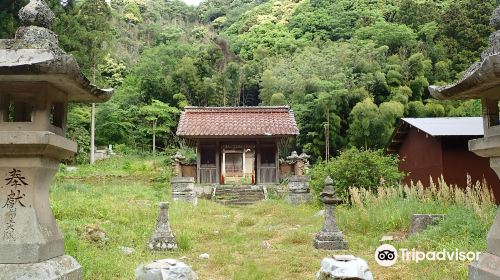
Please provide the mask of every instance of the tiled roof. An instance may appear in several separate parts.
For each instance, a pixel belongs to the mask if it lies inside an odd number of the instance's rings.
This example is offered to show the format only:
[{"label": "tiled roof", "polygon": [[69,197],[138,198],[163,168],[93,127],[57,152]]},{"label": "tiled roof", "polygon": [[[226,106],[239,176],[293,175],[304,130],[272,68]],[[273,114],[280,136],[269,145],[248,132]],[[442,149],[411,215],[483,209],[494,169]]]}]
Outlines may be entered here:
[{"label": "tiled roof", "polygon": [[293,136],[299,134],[293,112],[288,106],[262,106],[260,107],[186,107],[181,115],[177,130],[177,136],[192,138],[220,136]]}]

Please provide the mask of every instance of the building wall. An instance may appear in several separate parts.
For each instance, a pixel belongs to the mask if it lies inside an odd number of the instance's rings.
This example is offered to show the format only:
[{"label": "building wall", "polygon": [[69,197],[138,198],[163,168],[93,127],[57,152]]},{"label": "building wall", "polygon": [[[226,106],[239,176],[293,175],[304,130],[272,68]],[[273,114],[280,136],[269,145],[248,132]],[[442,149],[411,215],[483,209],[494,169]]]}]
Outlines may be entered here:
[{"label": "building wall", "polygon": [[489,158],[480,157],[468,150],[468,142],[473,137],[447,137],[442,139],[442,140],[444,175],[446,182],[458,185],[459,186],[466,186],[466,175],[469,174],[474,182],[483,180],[483,177],[492,189],[497,201],[500,202],[500,181],[497,175],[489,165]]},{"label": "building wall", "polygon": [[399,166],[400,170],[409,174],[404,178],[404,183],[409,184],[411,180],[414,182],[421,181],[424,185],[428,185],[430,176],[435,180],[443,173],[443,162],[441,146],[441,140],[428,135],[424,132],[420,131],[416,128],[412,127],[404,139],[399,149],[398,154],[401,160]]}]

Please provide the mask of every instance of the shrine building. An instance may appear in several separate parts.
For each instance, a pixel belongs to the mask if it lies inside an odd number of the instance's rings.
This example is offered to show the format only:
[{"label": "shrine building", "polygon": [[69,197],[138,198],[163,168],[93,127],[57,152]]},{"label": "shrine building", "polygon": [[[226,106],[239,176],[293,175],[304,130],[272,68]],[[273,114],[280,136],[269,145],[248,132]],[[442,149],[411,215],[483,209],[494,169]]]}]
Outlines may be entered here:
[{"label": "shrine building", "polygon": [[186,107],[181,115],[176,134],[180,137],[189,145],[196,148],[197,158],[195,179],[197,183],[204,184],[270,184],[279,183],[280,174],[279,161],[279,152],[281,148],[288,144],[291,139],[299,134],[293,111],[287,106],[261,106],[257,107]]}]

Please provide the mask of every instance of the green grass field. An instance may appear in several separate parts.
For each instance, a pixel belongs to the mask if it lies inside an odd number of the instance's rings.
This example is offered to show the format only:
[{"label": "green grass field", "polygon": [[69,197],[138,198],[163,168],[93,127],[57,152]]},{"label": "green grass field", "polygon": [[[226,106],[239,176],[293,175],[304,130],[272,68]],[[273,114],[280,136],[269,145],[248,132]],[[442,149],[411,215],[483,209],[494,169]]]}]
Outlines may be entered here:
[{"label": "green grass field", "polygon": [[[331,255],[331,252],[315,250],[312,246],[313,235],[321,228],[323,218],[315,215],[321,208],[316,204],[293,207],[280,200],[270,200],[246,207],[227,207],[205,200],[200,200],[197,206],[181,203],[170,203],[170,223],[179,243],[180,250],[173,252],[150,252],[146,246],[155,224],[158,201],[170,201],[170,170],[161,157],[154,160],[129,157],[101,161],[94,166],[80,166],[76,172],[63,169],[56,177],[50,195],[53,212],[65,236],[66,253],[75,257],[83,267],[85,279],[134,279],[136,267],[156,259],[188,257],[185,261],[194,268],[200,279],[313,279],[323,257]],[[445,221],[421,234],[394,244],[399,248],[415,248],[426,251],[457,248],[462,251],[484,251],[486,247],[485,237],[497,208],[489,204],[475,206],[449,201],[444,198],[433,199],[422,195],[408,196],[404,198],[386,193],[386,197],[364,196],[364,202],[338,208],[338,221],[349,243],[349,253],[367,260],[376,279],[466,279],[468,262],[428,262],[412,263],[400,262],[389,268],[380,267],[374,260],[374,252],[382,235],[388,233],[403,234],[409,226],[411,213],[444,213],[449,215]],[[89,242],[84,236],[85,225],[97,224],[106,231],[109,240],[104,244]],[[136,251],[130,255],[123,255],[119,246],[133,247]],[[202,260],[197,257],[204,252],[210,254],[209,260]],[[262,248],[262,241],[268,241],[272,246],[268,249]]]}]

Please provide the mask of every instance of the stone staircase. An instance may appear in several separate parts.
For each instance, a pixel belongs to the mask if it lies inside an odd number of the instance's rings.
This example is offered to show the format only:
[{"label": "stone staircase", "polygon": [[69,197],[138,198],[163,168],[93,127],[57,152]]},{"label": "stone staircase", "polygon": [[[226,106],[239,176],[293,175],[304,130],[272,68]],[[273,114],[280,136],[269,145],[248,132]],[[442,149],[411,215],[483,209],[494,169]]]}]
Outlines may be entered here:
[{"label": "stone staircase", "polygon": [[265,199],[265,188],[260,186],[243,186],[235,185],[233,186],[219,186],[215,187],[212,196],[212,200],[225,205],[250,205]]}]

